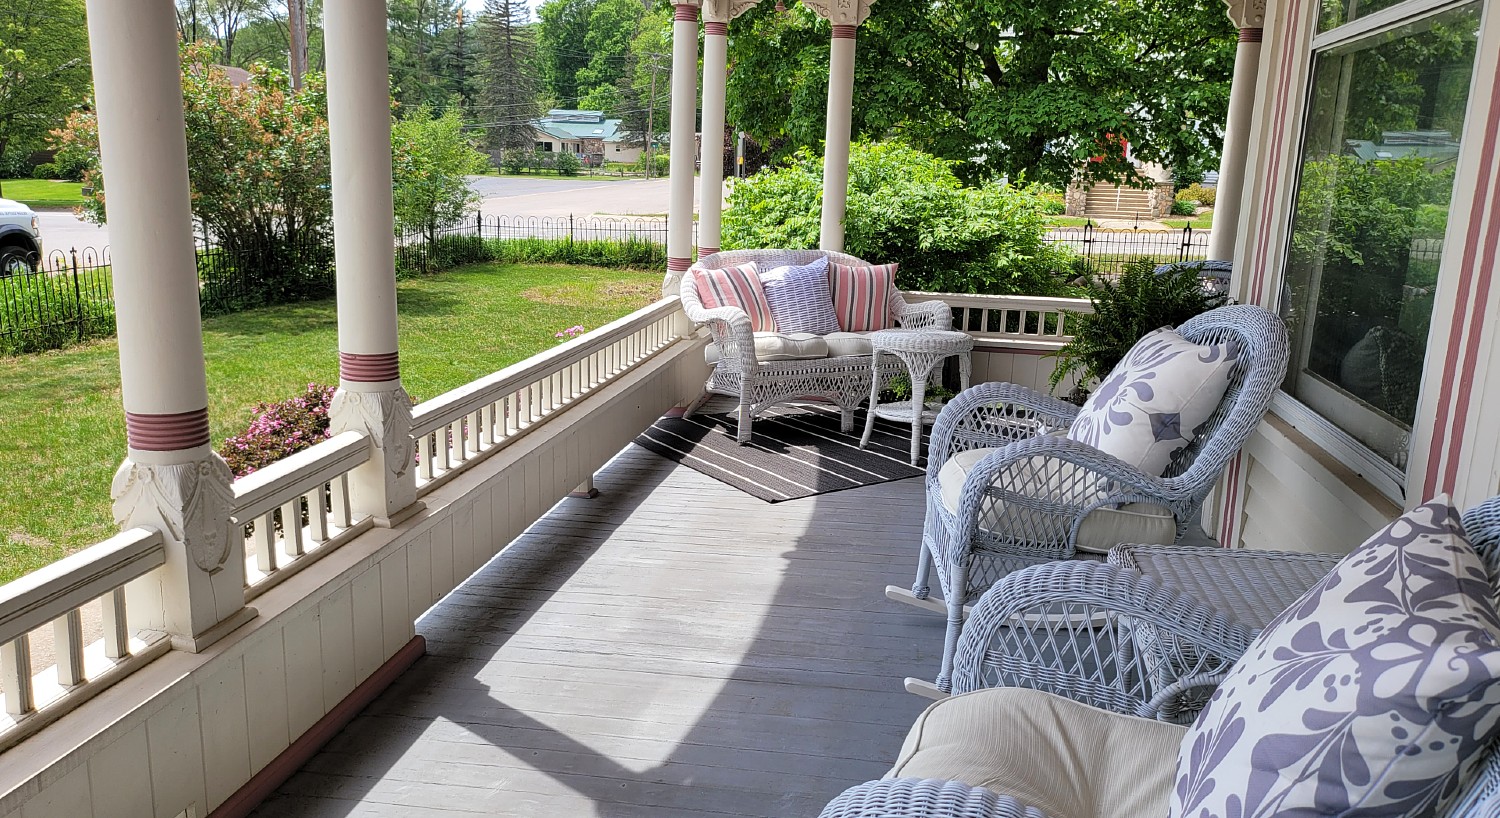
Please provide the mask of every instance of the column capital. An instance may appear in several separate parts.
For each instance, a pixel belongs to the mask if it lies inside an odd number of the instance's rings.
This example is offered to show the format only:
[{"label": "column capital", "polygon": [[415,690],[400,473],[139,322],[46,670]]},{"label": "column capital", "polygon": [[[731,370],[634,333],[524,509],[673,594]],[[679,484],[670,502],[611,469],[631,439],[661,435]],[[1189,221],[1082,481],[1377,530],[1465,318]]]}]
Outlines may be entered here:
[{"label": "column capital", "polygon": [[1258,29],[1264,26],[1267,7],[1267,0],[1225,0],[1228,17],[1238,29]]},{"label": "column capital", "polygon": [[750,10],[759,4],[762,0],[702,0],[703,17],[706,22],[716,22],[727,23]]},{"label": "column capital", "polygon": [[821,17],[828,20],[836,26],[845,25],[858,26],[868,19],[875,0],[802,0],[803,4]]}]

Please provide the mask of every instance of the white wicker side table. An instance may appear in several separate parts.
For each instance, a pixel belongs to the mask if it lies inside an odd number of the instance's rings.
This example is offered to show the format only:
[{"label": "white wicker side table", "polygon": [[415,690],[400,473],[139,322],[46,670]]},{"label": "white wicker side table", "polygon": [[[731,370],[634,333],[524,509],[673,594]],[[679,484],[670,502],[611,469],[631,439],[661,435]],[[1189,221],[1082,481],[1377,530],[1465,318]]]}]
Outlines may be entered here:
[{"label": "white wicker side table", "polygon": [[[937,411],[926,410],[924,405],[926,384],[933,370],[947,357],[959,357],[962,390],[969,387],[973,338],[964,332],[945,330],[914,330],[893,329],[877,331],[871,335],[873,350],[871,364],[873,374],[869,408],[860,448],[868,446],[876,417],[912,424],[910,460],[912,466],[918,465],[923,427],[934,422]],[[910,400],[880,404],[877,399],[882,380],[878,373],[882,354],[892,355],[904,363],[911,381],[912,391]]]}]

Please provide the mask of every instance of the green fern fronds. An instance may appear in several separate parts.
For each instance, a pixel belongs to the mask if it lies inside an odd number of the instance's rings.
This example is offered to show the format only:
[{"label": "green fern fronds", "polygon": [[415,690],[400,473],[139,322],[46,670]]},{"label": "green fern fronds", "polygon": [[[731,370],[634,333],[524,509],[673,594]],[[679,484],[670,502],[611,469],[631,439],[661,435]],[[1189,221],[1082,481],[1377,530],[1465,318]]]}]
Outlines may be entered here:
[{"label": "green fern fronds", "polygon": [[1090,383],[1108,374],[1140,338],[1150,331],[1166,326],[1174,327],[1196,315],[1225,304],[1228,297],[1207,291],[1199,277],[1199,265],[1188,263],[1177,265],[1172,271],[1159,275],[1154,272],[1157,265],[1151,259],[1137,258],[1126,263],[1117,280],[1091,276],[1086,287],[1094,311],[1090,313],[1068,313],[1073,338],[1053,355],[1059,360],[1048,382],[1053,390],[1068,376],[1081,370],[1080,384]]}]

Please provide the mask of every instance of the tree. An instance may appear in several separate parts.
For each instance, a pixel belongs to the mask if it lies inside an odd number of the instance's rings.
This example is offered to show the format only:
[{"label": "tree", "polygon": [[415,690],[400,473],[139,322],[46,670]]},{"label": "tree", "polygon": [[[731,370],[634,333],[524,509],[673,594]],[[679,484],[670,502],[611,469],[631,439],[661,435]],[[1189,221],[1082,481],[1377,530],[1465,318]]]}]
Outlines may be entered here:
[{"label": "tree", "polygon": [[644,13],[640,0],[596,0],[591,10],[584,45],[589,61],[576,75],[580,108],[603,109],[582,105],[582,98],[612,93],[629,69],[629,53],[632,41],[639,31],[639,25]]},{"label": "tree", "polygon": [[90,81],[87,34],[82,0],[6,0],[0,7],[0,162],[13,153],[29,153],[41,147],[47,133],[61,121],[68,111],[87,97]]},{"label": "tree", "polygon": [[597,0],[545,0],[538,9],[537,49],[540,60],[540,73],[544,91],[560,106],[572,106],[581,95],[578,85],[578,73],[589,64],[590,58],[586,42],[589,32],[591,11]]},{"label": "tree", "polygon": [[[1128,180],[1134,173],[1119,147],[1127,141],[1136,157],[1174,167],[1213,166],[1221,143],[1235,44],[1234,30],[1218,0],[957,0],[950,3],[877,3],[861,30],[855,80],[854,136],[873,137],[895,132],[934,154],[963,162],[958,172],[969,181],[1005,175],[1066,185],[1075,175]],[[824,132],[829,25],[799,5],[780,15],[762,5],[738,19],[731,45],[729,116],[765,145],[783,140],[787,151],[820,144]]]},{"label": "tree", "polygon": [[638,22],[638,31],[631,41],[625,71],[618,82],[619,102],[614,111],[622,120],[620,128],[623,136],[633,144],[649,149],[668,128],[670,103],[672,18],[669,10],[663,9],[643,16]]},{"label": "tree", "polygon": [[541,114],[538,96],[539,86],[535,46],[531,31],[527,24],[527,13],[524,0],[487,0],[484,13],[479,23],[484,59],[483,109],[477,118],[488,127],[488,145],[505,153],[530,150],[535,142],[531,122]]},{"label": "tree", "polygon": [[392,0],[388,5],[390,70],[397,100],[401,105],[415,108],[423,104],[440,107],[456,96],[463,97],[455,65],[458,55],[458,28],[462,6],[461,0]]},{"label": "tree", "polygon": [[479,199],[479,195],[467,185],[466,176],[482,172],[488,165],[488,158],[474,148],[465,134],[462,116],[456,108],[451,107],[436,117],[428,106],[420,106],[392,125],[394,202],[397,229],[422,229],[430,241],[436,240],[436,229],[459,222]]},{"label": "tree", "polygon": [[223,64],[234,65],[236,40],[240,31],[258,17],[267,12],[267,0],[177,0],[176,6],[179,35],[186,41],[212,40],[220,47]]},{"label": "tree", "polygon": [[[181,47],[183,96],[193,214],[204,232],[245,272],[254,293],[236,292],[236,299],[275,303],[316,294],[307,292],[310,268],[325,269],[331,258],[329,243],[331,215],[329,148],[325,90],[322,75],[310,72],[302,90],[292,91],[286,73],[257,63],[247,86],[233,87],[218,64],[218,51],[206,44],[190,43]],[[106,181],[98,170],[98,125],[90,106],[70,114],[64,128],[54,134],[61,156],[80,157],[92,165],[85,182],[95,188],[94,197],[85,203],[85,216],[103,224]]]}]

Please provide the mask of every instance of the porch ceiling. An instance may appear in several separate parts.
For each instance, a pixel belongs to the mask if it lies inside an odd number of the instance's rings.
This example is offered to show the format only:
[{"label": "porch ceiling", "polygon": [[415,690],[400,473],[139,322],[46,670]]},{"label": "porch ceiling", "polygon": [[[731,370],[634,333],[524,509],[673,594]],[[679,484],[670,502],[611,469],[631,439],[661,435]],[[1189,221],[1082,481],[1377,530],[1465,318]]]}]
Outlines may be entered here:
[{"label": "porch ceiling", "polygon": [[924,701],[901,691],[902,676],[932,676],[940,656],[943,620],[886,602],[883,585],[909,583],[923,515],[921,481],[908,480],[771,505],[633,446],[596,476],[597,500],[567,499],[418,622],[429,653],[257,811],[257,816],[450,816],[463,813],[552,816],[732,816],[811,815],[842,788],[884,774]]}]

